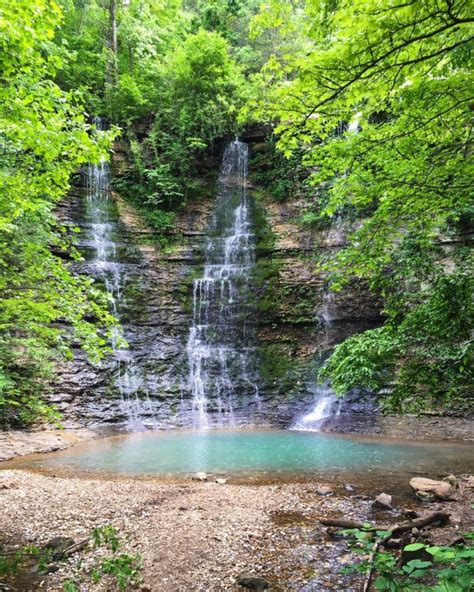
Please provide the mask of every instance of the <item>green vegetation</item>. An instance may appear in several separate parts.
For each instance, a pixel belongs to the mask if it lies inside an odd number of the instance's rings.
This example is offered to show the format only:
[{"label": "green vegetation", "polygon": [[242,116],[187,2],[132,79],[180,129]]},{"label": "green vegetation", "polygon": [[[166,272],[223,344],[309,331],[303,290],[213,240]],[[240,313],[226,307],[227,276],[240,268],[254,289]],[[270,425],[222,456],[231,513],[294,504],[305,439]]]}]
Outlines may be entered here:
[{"label": "green vegetation", "polygon": [[239,100],[239,93],[244,83],[239,67],[230,56],[228,43],[219,34],[201,29],[197,33],[189,35],[164,58],[157,102],[160,108],[149,128],[148,136],[140,142],[134,138],[132,145],[135,167],[127,179],[142,196],[141,202],[150,208],[176,209],[200,189],[197,180],[199,163],[215,140],[231,130]]},{"label": "green vegetation", "polygon": [[66,196],[72,177],[83,163],[97,162],[108,153],[117,130],[92,134],[91,115],[104,116],[121,128],[122,137],[129,143],[133,167],[116,180],[117,187],[136,205],[164,240],[174,224],[175,212],[191,197],[207,191],[208,184],[196,179],[216,139],[235,131],[236,112],[243,103],[245,86],[242,67],[235,57],[240,51],[248,62],[249,51],[242,39],[252,12],[252,2],[198,3],[191,12],[177,0],[135,0],[125,3],[118,0],[40,0],[24,3],[2,0],[0,7],[1,76],[0,121],[2,151],[0,155],[0,183],[2,188],[0,234],[1,251],[0,264],[0,426],[28,425],[43,416],[56,422],[58,415],[43,403],[59,357],[71,358],[80,345],[94,362],[106,352],[114,320],[108,312],[108,302],[102,291],[96,289],[91,279],[71,274],[69,263],[81,258],[74,248],[76,229],[57,221],[54,212],[57,202]]},{"label": "green vegetation", "polygon": [[251,177],[258,188],[264,188],[272,199],[283,202],[289,198],[306,192],[307,171],[301,162],[299,153],[294,154],[287,158],[277,149],[274,136],[269,136],[264,143],[252,147],[252,158],[250,168]]},{"label": "green vegetation", "polygon": [[[418,542],[405,545],[401,553],[388,549],[376,550],[372,560],[366,558],[371,556],[374,549],[374,533],[368,530],[348,529],[342,532],[350,538],[353,550],[364,557],[359,563],[345,569],[346,572],[357,572],[365,574],[374,569],[376,576],[374,580],[374,589],[379,591],[394,592],[461,592],[470,589],[474,575],[474,548],[468,545],[460,544],[452,546],[437,546]],[[375,536],[382,540],[388,533],[384,531],[378,531]],[[470,541],[474,538],[473,534],[466,534],[462,537]],[[401,561],[397,554],[406,557],[406,561]]]},{"label": "green vegetation", "polygon": [[[339,394],[357,384],[376,388],[390,384],[394,392],[388,404],[399,411],[464,403],[472,382],[472,257],[467,247],[467,230],[472,224],[472,202],[469,192],[473,174],[471,138],[473,89],[471,76],[473,19],[467,2],[375,2],[368,0],[329,3],[316,0],[293,2],[274,0],[265,4],[253,25],[253,35],[279,30],[285,52],[275,52],[255,79],[254,99],[249,101],[243,116],[275,125],[279,148],[290,158],[299,151],[312,185],[326,184],[327,196],[313,203],[314,214],[306,220],[333,221],[348,211],[364,220],[350,238],[350,244],[325,266],[331,273],[332,289],[339,290],[355,276],[367,280],[373,290],[384,298],[386,321],[383,327],[358,335],[339,345],[327,364],[323,379],[330,378]],[[291,33],[299,39],[299,46],[288,47],[287,38]]]},{"label": "green vegetation", "polygon": [[110,144],[110,135],[91,136],[76,94],[63,90],[52,80],[64,61],[61,49],[52,42],[55,30],[60,21],[60,10],[53,1],[19,3],[13,0],[2,0],[0,17],[0,68],[1,72],[0,107],[1,152],[0,157],[0,353],[0,423],[2,427],[30,422],[49,411],[43,403],[42,395],[52,371],[52,362],[59,356],[71,356],[72,346],[79,342],[92,359],[100,359],[108,335],[98,330],[108,331],[113,323],[102,295],[94,289],[91,279],[72,275],[62,260],[65,256],[76,260],[78,256],[72,245],[75,229],[59,223],[54,215],[54,206],[68,190],[70,177],[82,163],[98,160]]},{"label": "green vegetation", "polygon": [[[242,104],[245,85],[241,68],[231,53],[232,26],[240,26],[249,16],[248,2],[232,2],[198,3],[194,11],[188,12],[179,0],[133,0],[129,2],[88,0],[81,2],[64,1],[65,24],[60,33],[60,40],[68,49],[72,57],[58,74],[59,81],[67,88],[80,89],[90,112],[107,118],[121,126],[123,135],[129,142],[133,159],[133,169],[116,181],[117,187],[133,200],[151,212],[159,209],[166,213],[183,205],[190,195],[195,196],[200,187],[196,179],[206,153],[216,139],[235,129],[236,112]],[[146,135],[136,133],[139,126],[146,127]]]},{"label": "green vegetation", "polygon": [[[96,584],[107,577],[107,587],[117,588],[121,591],[128,590],[140,584],[141,578],[141,556],[137,554],[131,555],[127,553],[120,552],[124,542],[124,537],[113,525],[107,524],[94,529],[91,534],[92,552],[96,554],[87,569],[81,574],[75,578],[64,581],[62,585],[63,592],[76,592],[85,585]],[[48,574],[56,563],[66,561],[70,554],[79,552],[83,547],[87,547],[89,543],[87,539],[79,544],[75,543],[70,539],[65,538],[58,547],[48,545],[40,547],[33,545],[26,546],[16,551],[10,553],[0,554],[0,577],[5,581],[12,581],[24,571],[27,578],[29,573]]]},{"label": "green vegetation", "polygon": [[[115,175],[115,187],[139,209],[167,246],[178,212],[190,202],[206,196],[215,180],[216,162],[223,141],[249,123],[265,126],[271,137],[256,146],[253,157],[254,181],[277,202],[296,197],[307,204],[300,222],[308,228],[325,228],[344,219],[352,229],[348,246],[322,265],[334,290],[340,290],[356,277],[365,281],[384,302],[385,325],[350,338],[337,347],[322,373],[340,394],[355,386],[390,387],[387,409],[411,411],[442,406],[465,409],[472,380],[472,257],[467,237],[472,226],[472,202],[468,191],[472,183],[472,16],[464,0],[398,2],[391,0],[324,1],[320,0],[270,0],[262,5],[255,0],[129,0],[34,0],[24,3],[2,0],[0,7],[1,76],[0,101],[1,156],[0,256],[0,422],[2,426],[29,424],[49,411],[42,402],[57,360],[81,346],[94,361],[103,356],[114,320],[107,311],[106,297],[86,278],[71,274],[70,263],[80,258],[74,247],[75,229],[57,221],[54,207],[67,194],[72,176],[84,162],[96,162],[109,151],[113,138],[120,134],[129,156],[129,164]],[[294,309],[304,323],[310,316],[307,292],[291,294]],[[91,115],[106,117],[112,131],[92,134]],[[257,223],[268,236],[261,241],[262,250],[271,247],[273,240],[257,207]],[[259,310],[271,308],[272,287],[268,285]]]},{"label": "green vegetation", "polygon": [[[276,237],[266,220],[265,206],[272,200],[275,210],[292,198],[303,204],[299,223],[310,232],[342,225],[348,234],[348,244],[318,265],[334,291],[342,290],[357,279],[383,301],[383,324],[339,343],[318,375],[341,395],[356,386],[386,392],[385,409],[398,412],[447,411],[466,412],[472,399],[473,369],[472,229],[474,220],[472,147],[474,100],[472,69],[474,25],[471,2],[461,0],[215,0],[0,0],[0,429],[60,421],[60,415],[45,402],[58,365],[83,351],[93,364],[107,354],[118,329],[107,295],[88,277],[76,273],[78,229],[62,220],[56,213],[84,163],[97,163],[112,153],[114,140],[120,140],[125,163],[114,174],[114,187],[156,231],[161,247],[170,246],[169,235],[176,237],[176,218],[190,202],[205,199],[215,184],[218,159],[224,143],[247,126],[261,127],[269,136],[252,148],[252,180],[256,185],[253,215],[259,258],[255,267],[252,299],[256,320],[276,333],[263,336],[256,349],[261,380],[290,399],[302,390],[308,373],[318,362],[283,325],[299,330],[314,324],[314,284],[286,282],[282,268],[292,244],[272,257]],[[472,578],[472,549],[462,545],[445,547],[416,542],[394,553],[378,545],[387,533],[357,530],[347,531],[365,558],[356,568],[363,573],[374,569],[376,590],[466,590]],[[123,540],[113,526],[97,528],[89,538],[98,552],[86,573],[62,584],[70,592],[98,583],[124,591],[140,585],[141,557],[122,552]],[[58,559],[50,549],[31,546],[0,557],[0,574],[13,574],[33,564],[42,575]],[[190,308],[190,275],[175,289],[182,307]],[[107,119],[109,131],[98,131],[92,123],[94,115]],[[398,556],[411,551],[425,556],[403,563]],[[140,288],[131,280],[123,292],[137,296]],[[181,385],[176,377],[176,400],[170,407],[177,410]]]}]

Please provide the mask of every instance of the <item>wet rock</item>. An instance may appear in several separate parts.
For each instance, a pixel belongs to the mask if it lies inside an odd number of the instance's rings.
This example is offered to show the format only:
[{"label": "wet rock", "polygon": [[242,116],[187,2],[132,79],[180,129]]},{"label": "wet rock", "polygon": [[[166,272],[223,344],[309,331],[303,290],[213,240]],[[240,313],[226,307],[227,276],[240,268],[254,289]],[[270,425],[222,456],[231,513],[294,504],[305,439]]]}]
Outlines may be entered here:
[{"label": "wet rock", "polygon": [[316,489],[316,493],[319,495],[324,496],[328,496],[333,494],[333,491],[331,487],[324,485],[320,486],[319,485]]},{"label": "wet rock", "polygon": [[445,481],[449,483],[451,485],[456,488],[460,487],[459,486],[457,478],[453,475],[451,474],[444,478],[443,481]]},{"label": "wet rock", "polygon": [[255,590],[264,590],[269,588],[269,582],[263,578],[245,574],[243,574],[237,577],[237,584],[248,589]]},{"label": "wet rock", "polygon": [[355,490],[354,486],[350,484],[344,484],[344,489],[349,492],[354,492]]},{"label": "wet rock", "polygon": [[203,482],[207,481],[208,478],[207,473],[203,472],[198,472],[194,475],[193,475],[192,479],[198,481]]},{"label": "wet rock", "polygon": [[467,480],[466,485],[466,486],[470,488],[474,488],[474,476],[472,475],[470,475]]},{"label": "wet rock", "polygon": [[372,507],[376,509],[387,510],[391,510],[392,508],[392,496],[388,494],[384,493],[382,493],[377,496],[372,504]]},{"label": "wet rock", "polygon": [[424,501],[429,501],[436,498],[436,499],[447,500],[451,499],[454,492],[452,485],[444,481],[437,481],[425,478],[415,477],[410,480],[410,486],[415,493],[416,496]]}]

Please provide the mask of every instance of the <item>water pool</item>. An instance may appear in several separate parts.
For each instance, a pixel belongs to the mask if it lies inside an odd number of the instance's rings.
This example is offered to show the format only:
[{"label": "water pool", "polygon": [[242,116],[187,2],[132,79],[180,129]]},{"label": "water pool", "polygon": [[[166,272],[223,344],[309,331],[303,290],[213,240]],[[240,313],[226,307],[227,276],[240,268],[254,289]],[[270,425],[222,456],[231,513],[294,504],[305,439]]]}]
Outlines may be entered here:
[{"label": "water pool", "polygon": [[412,473],[429,472],[465,472],[472,468],[472,446],[446,443],[413,443],[373,438],[358,438],[332,434],[275,430],[243,430],[167,431],[111,437],[80,444],[63,451],[34,457],[20,461],[33,468],[52,470],[64,469],[78,473],[102,473],[135,476],[155,476],[176,475],[204,471],[210,473],[243,474],[267,473],[332,474],[379,472],[383,471]]}]

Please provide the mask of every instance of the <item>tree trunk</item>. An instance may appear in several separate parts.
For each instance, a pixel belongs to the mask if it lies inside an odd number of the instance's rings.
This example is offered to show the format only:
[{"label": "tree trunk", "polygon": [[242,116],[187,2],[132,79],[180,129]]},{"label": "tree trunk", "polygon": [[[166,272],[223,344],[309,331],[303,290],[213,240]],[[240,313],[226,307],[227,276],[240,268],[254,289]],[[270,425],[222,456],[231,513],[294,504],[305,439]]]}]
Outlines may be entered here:
[{"label": "tree trunk", "polygon": [[109,27],[108,42],[109,54],[107,64],[106,82],[109,85],[115,86],[118,81],[118,73],[117,56],[118,52],[117,29],[117,5],[119,0],[110,0],[109,9]]}]

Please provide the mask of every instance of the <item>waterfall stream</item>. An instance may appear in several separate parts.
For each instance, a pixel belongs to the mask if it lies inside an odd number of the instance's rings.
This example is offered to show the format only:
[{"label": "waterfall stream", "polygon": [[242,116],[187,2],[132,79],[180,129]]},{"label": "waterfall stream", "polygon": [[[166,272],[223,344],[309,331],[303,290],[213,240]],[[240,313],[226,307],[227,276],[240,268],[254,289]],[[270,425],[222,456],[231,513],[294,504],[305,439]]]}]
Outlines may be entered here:
[{"label": "waterfall stream", "polygon": [[[319,384],[311,381],[307,388],[314,396],[314,405],[312,410],[292,424],[291,429],[302,431],[319,431],[323,428],[326,421],[340,415],[342,406],[342,399],[336,396],[329,383]],[[335,293],[327,288],[323,294],[321,307],[319,311],[319,323],[322,334],[322,341],[319,353],[319,365],[331,346],[332,337],[331,332],[333,328],[335,316]]]},{"label": "waterfall stream", "polygon": [[252,231],[250,206],[247,193],[248,146],[236,139],[226,147],[224,154],[218,182],[218,194],[206,250],[206,258],[203,276],[193,282],[193,320],[188,339],[187,350],[189,365],[189,387],[192,397],[192,420],[195,427],[206,428],[212,422],[218,425],[236,425],[234,409],[240,397],[250,397],[258,410],[260,403],[254,365],[253,331],[249,321],[250,306],[249,301],[250,278],[255,258],[254,235]]},{"label": "waterfall stream", "polygon": [[[88,245],[93,250],[93,259],[91,263],[95,275],[102,280],[109,295],[111,311],[121,321],[121,307],[124,302],[123,290],[127,280],[124,270],[124,266],[118,255],[117,232],[118,215],[111,194],[109,164],[103,159],[99,164],[88,164],[85,169],[86,193],[86,209],[89,222]],[[131,349],[122,346],[122,341],[118,332],[112,339],[116,370],[116,387],[120,394],[120,409],[125,419],[126,428],[130,431],[137,431],[145,429],[145,424],[153,428],[155,424],[153,411],[149,395]],[[93,121],[98,131],[105,130],[103,119],[96,117]],[[127,339],[126,331],[123,337]]]},{"label": "waterfall stream", "polygon": [[312,389],[314,394],[315,400],[314,408],[307,414],[302,417],[290,427],[294,430],[305,431],[319,431],[323,425],[324,421],[339,415],[341,410],[342,400],[335,395],[334,391],[327,385],[313,385]]}]

